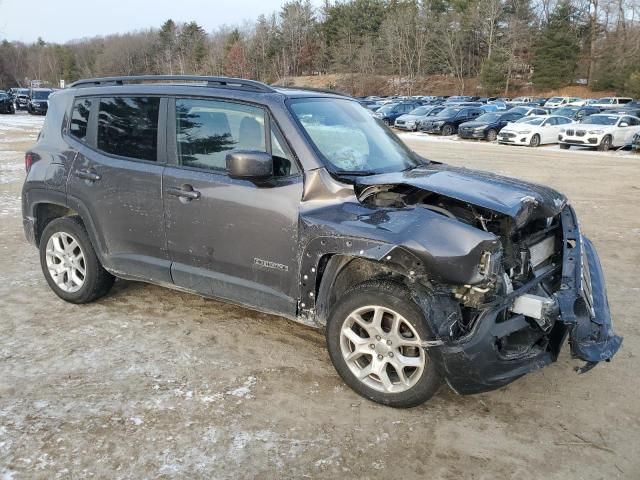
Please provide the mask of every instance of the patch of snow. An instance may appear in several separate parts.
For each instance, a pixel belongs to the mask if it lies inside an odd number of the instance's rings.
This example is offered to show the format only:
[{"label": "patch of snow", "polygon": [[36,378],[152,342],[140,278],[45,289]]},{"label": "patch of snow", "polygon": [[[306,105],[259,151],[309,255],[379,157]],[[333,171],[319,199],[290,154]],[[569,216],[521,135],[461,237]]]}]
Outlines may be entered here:
[{"label": "patch of snow", "polygon": [[251,391],[252,387],[256,385],[256,378],[252,376],[249,376],[242,386],[226,392],[226,394],[241,398],[250,398]]},{"label": "patch of snow", "polygon": [[130,420],[134,425],[139,426],[143,424],[144,423],[142,419],[138,417],[131,417]]}]

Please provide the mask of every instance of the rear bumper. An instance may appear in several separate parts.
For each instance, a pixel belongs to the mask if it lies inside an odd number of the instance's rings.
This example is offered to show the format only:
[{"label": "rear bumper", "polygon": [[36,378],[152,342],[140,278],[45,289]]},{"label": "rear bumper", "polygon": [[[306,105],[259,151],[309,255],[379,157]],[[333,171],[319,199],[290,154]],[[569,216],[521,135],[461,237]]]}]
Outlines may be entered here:
[{"label": "rear bumper", "polygon": [[[587,362],[581,371],[586,371],[601,361],[609,361],[621,346],[622,338],[614,334],[608,303],[604,278],[597,253],[589,240],[580,235],[572,207],[566,207],[562,214],[564,247],[560,289],[553,296],[557,306],[555,322],[547,334],[538,333],[542,341],[536,347],[517,355],[505,356],[499,348],[513,335],[528,335],[536,339],[536,330],[531,327],[531,320],[522,315],[509,314],[510,301],[488,308],[480,314],[471,333],[456,341],[443,340],[441,345],[428,348],[431,357],[451,387],[460,394],[472,394],[495,389],[505,385],[532,371],[556,361],[565,339],[569,337],[572,355]],[[537,285],[521,291],[517,295],[535,291]]]}]

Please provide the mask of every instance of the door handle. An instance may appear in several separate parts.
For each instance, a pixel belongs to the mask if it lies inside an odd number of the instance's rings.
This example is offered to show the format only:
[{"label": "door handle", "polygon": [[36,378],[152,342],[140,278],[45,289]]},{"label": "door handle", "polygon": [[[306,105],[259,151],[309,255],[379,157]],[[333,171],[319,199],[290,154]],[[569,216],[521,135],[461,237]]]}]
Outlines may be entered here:
[{"label": "door handle", "polygon": [[100,181],[101,177],[101,176],[93,171],[89,170],[75,170],[73,174],[79,178],[92,182]]},{"label": "door handle", "polygon": [[169,195],[190,200],[194,200],[199,199],[201,195],[200,191],[193,190],[193,187],[190,185],[184,185],[182,188],[172,187],[167,188],[166,193]]}]

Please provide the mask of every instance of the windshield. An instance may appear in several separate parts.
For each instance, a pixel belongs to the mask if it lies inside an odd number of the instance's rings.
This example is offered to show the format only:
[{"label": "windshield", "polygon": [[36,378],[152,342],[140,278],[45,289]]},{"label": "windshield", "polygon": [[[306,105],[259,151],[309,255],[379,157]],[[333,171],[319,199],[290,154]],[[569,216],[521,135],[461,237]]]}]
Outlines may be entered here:
[{"label": "windshield", "polygon": [[563,97],[553,97],[549,99],[548,102],[555,103],[561,102],[563,99]]},{"label": "windshield", "polygon": [[615,116],[605,115],[592,115],[582,119],[580,123],[586,124],[603,125],[616,125],[619,117]]},{"label": "windshield", "polygon": [[514,123],[524,124],[539,125],[543,122],[545,118],[543,117],[523,117],[519,119]]},{"label": "windshield", "polygon": [[378,109],[378,112],[383,113],[390,113],[394,110],[397,105],[398,104],[392,103],[391,104],[387,104]]},{"label": "windshield", "polygon": [[370,174],[405,170],[424,163],[407,146],[378,120],[371,116],[365,109],[354,101],[330,98],[305,98],[288,101],[289,107],[330,169],[339,173]]},{"label": "windshield", "polygon": [[556,114],[555,115],[572,117],[576,112],[578,110],[576,109],[566,107],[559,109],[552,113]]},{"label": "windshield", "polygon": [[410,115],[414,115],[418,116],[425,115],[430,109],[430,107],[425,107],[424,106],[416,108],[409,112]]},{"label": "windshield", "polygon": [[475,119],[476,122],[481,122],[492,123],[497,121],[501,118],[501,114],[495,113],[487,113],[480,116]]},{"label": "windshield", "polygon": [[458,112],[462,110],[462,108],[457,108],[447,107],[437,114],[436,117],[448,117],[455,116]]},{"label": "windshield", "polygon": [[524,115],[528,113],[531,110],[530,107],[526,107],[520,106],[522,107],[516,107],[509,110],[510,113],[519,113]]},{"label": "windshield", "polygon": [[34,91],[32,95],[32,97],[33,99],[44,100],[48,98],[51,92],[49,91]]},{"label": "windshield", "polygon": [[598,100],[598,103],[603,104],[612,104],[614,103],[614,99],[609,97],[603,97]]}]

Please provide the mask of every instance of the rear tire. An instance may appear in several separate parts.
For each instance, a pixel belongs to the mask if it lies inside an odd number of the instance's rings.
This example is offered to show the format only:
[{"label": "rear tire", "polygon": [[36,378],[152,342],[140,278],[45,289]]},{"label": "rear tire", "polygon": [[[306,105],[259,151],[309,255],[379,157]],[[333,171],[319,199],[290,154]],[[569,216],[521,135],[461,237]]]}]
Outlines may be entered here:
[{"label": "rear tire", "polygon": [[419,405],[431,398],[440,388],[442,381],[434,363],[420,344],[432,337],[422,311],[412,299],[408,290],[398,283],[379,280],[371,280],[352,287],[335,304],[327,321],[326,338],[329,354],[335,368],[346,384],[363,397],[378,403],[398,408],[407,408]]},{"label": "rear tire", "polygon": [[529,146],[534,148],[539,146],[540,144],[540,137],[538,134],[534,134],[530,140],[529,145]]},{"label": "rear tire", "polygon": [[105,295],[111,288],[115,279],[100,264],[85,228],[79,217],[63,217],[51,221],[44,230],[39,243],[41,266],[46,280],[50,287],[59,297],[68,302],[79,304],[91,302]]}]

